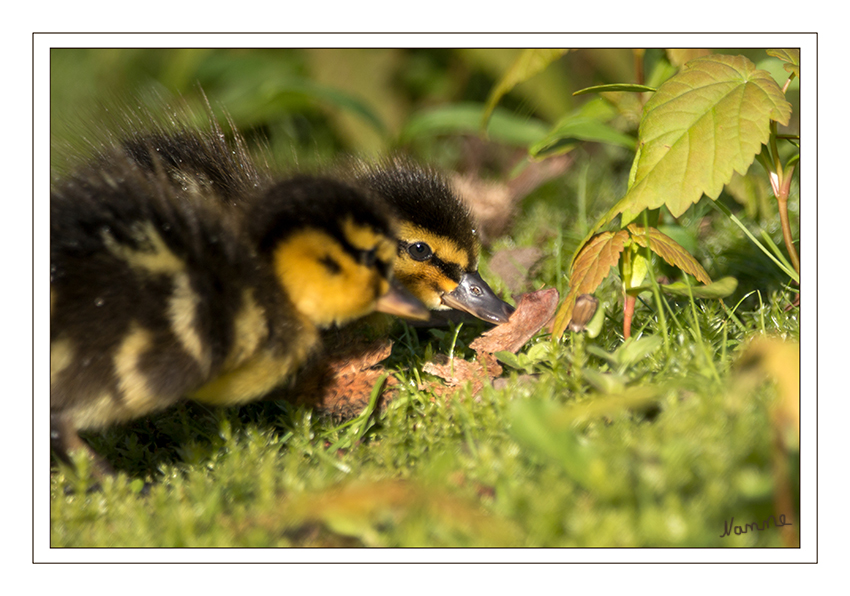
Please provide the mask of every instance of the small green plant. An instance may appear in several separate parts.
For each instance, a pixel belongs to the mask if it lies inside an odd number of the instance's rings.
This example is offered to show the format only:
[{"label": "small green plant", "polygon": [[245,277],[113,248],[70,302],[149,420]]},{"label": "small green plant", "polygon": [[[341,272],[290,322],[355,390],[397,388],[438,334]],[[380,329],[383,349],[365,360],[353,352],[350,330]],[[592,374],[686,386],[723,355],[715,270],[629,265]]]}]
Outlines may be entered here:
[{"label": "small green plant", "polygon": [[[730,278],[714,285],[706,272],[690,253],[670,237],[648,224],[658,218],[657,210],[663,207],[676,219],[705,195],[715,201],[736,172],[744,175],[757,157],[767,171],[779,208],[784,240],[794,268],[788,274],[799,282],[799,261],[793,241],[787,209],[791,181],[799,153],[782,164],[777,145],[780,139],[794,140],[777,135],[777,123],[788,125],[792,109],[784,94],[791,80],[799,75],[799,52],[792,50],[771,50],[767,53],[784,61],[790,77],[782,89],[771,76],[744,57],[714,54],[693,59],[656,88],[642,84],[643,68],[638,68],[638,84],[599,85],[575,93],[627,92],[651,94],[642,109],[635,155],[626,194],[592,227],[575,252],[569,270],[571,286],[557,314],[553,334],[562,335],[570,320],[577,296],[595,291],[614,265],[619,265],[624,295],[624,337],[629,338],[636,295],[647,288],[642,285],[649,268],[650,251],[705,285],[687,290],[697,296],[722,297],[734,291],[736,282]],[[612,114],[591,101],[586,109],[564,117],[545,137],[528,147],[533,158],[554,151],[567,151],[578,142],[589,140],[628,146],[631,139],[605,122]],[[521,73],[531,76],[562,54],[552,51],[526,50],[496,87],[488,104],[491,108],[508,87],[521,80]],[[620,216],[619,230],[599,232]],[[649,212],[640,228],[632,222],[643,212]],[[643,52],[636,51],[636,65],[642,65]]]},{"label": "small green plant", "polygon": [[533,345],[526,350],[522,352],[515,354],[509,351],[499,351],[494,354],[499,361],[515,369],[523,371],[526,374],[533,374],[546,369],[546,364],[551,360],[552,350],[551,343],[545,342],[540,342]]},{"label": "small green plant", "polygon": [[[772,190],[776,199],[782,227],[783,239],[796,273],[800,274],[800,266],[799,259],[793,240],[787,206],[793,174],[799,158],[799,152],[794,153],[783,166],[781,161],[778,144],[779,139],[795,142],[795,137],[779,135],[777,129],[777,122],[773,119],[770,124],[771,128],[770,142],[763,147],[757,158],[768,174]],[[768,54],[785,62],[783,67],[790,74],[782,89],[783,93],[787,91],[788,87],[794,78],[800,77],[799,50],[767,50]],[[799,277],[794,278],[799,282]]]}]

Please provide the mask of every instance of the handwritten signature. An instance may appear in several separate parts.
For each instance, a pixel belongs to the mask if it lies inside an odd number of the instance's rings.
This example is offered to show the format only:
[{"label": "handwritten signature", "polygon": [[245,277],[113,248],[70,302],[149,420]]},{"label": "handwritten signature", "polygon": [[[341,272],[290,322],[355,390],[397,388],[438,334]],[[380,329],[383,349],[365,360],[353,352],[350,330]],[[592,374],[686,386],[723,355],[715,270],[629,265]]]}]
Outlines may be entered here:
[{"label": "handwritten signature", "polygon": [[756,523],[745,524],[743,527],[739,525],[734,525],[734,517],[727,522],[724,522],[724,533],[720,536],[721,538],[733,534],[738,535],[745,534],[750,530],[762,531],[770,527],[770,520],[773,520],[774,527],[780,527],[788,525],[794,525],[790,522],[786,522],[785,515],[781,513],[778,523],[774,516],[772,515],[765,519],[762,526]]}]

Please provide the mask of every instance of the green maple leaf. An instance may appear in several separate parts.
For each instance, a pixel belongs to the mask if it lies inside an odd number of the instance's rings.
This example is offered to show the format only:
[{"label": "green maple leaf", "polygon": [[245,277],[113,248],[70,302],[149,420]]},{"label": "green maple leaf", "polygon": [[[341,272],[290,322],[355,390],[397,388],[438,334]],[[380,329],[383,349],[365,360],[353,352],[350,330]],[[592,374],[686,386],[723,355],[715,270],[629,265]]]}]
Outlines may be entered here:
[{"label": "green maple leaf", "polygon": [[715,200],[734,172],[744,174],[769,138],[771,119],[787,125],[791,112],[791,106],[770,74],[757,68],[743,56],[711,55],[688,62],[681,72],[662,84],[646,104],[639,132],[640,151],[634,174],[634,182],[625,196],[611,211],[623,214],[623,222],[629,222],[641,211],[666,205],[673,216],[678,217],[704,194]]},{"label": "green maple leaf", "polygon": [[787,63],[783,65],[786,71],[793,74],[799,78],[800,76],[800,53],[799,49],[769,49],[765,51],[770,56],[778,58]]}]

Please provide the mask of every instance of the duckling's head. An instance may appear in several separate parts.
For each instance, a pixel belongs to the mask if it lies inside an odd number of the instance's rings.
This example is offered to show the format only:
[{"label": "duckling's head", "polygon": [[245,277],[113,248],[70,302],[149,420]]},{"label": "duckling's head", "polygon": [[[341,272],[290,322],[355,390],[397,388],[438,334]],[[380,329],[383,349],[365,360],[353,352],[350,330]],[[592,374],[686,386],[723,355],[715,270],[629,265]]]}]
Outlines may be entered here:
[{"label": "duckling's head", "polygon": [[423,305],[394,281],[392,274],[397,245],[394,223],[383,204],[368,193],[332,179],[301,176],[272,185],[253,205],[248,215],[251,233],[261,253],[270,259],[276,277],[298,313],[320,328],[342,324],[376,311],[412,318],[427,319],[429,315]]},{"label": "duckling's head", "polygon": [[514,309],[498,297],[478,273],[480,242],[470,211],[451,189],[447,181],[436,172],[401,158],[396,158],[374,166],[359,164],[356,175],[362,184],[378,193],[394,210],[399,220],[397,254],[394,267],[396,277],[431,310],[460,309],[491,323],[506,323]]}]

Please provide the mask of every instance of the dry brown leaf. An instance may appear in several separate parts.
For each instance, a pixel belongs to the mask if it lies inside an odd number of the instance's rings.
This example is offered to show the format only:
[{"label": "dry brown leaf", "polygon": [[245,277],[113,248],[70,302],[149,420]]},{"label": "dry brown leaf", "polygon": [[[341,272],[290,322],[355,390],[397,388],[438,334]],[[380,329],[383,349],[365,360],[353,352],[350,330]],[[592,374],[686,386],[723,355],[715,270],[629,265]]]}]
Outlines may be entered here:
[{"label": "dry brown leaf", "polygon": [[478,353],[493,354],[500,351],[508,351],[515,353],[529,341],[553,316],[558,303],[559,296],[557,290],[553,288],[549,288],[536,291],[522,296],[508,323],[496,327],[485,333],[471,343],[470,347]]},{"label": "dry brown leaf", "polygon": [[429,383],[419,388],[430,390],[440,396],[455,392],[468,381],[471,383],[471,391],[474,396],[494,378],[502,375],[503,369],[493,354],[500,351],[516,352],[552,318],[558,303],[558,291],[551,288],[523,295],[508,323],[495,327],[475,340],[469,345],[476,351],[477,359],[471,362],[461,359],[450,360],[443,355],[438,356],[435,361],[426,363],[423,367],[424,372],[438,376],[446,382],[445,386]]},{"label": "dry brown leaf", "polygon": [[[293,385],[272,394],[268,399],[283,399],[297,405],[305,405],[331,414],[337,417],[348,418],[358,414],[368,405],[374,385],[386,371],[379,363],[389,357],[392,347],[392,341],[383,339],[371,342],[351,341],[342,345],[330,346],[319,356],[301,370]],[[382,399],[387,400],[392,392],[391,388],[399,382],[391,376],[386,379]]]},{"label": "dry brown leaf", "polygon": [[435,361],[424,363],[423,372],[437,376],[443,379],[447,385],[428,384],[424,386],[436,394],[441,396],[447,393],[453,393],[467,381],[471,383],[472,395],[477,394],[483,387],[485,382],[489,381],[491,375],[496,376],[501,373],[501,367],[496,363],[498,367],[498,373],[485,366],[476,361],[471,362],[461,359],[454,359],[450,360],[444,355],[440,354],[435,357]]},{"label": "dry brown leaf", "polygon": [[[341,333],[326,342],[326,350],[301,370],[292,385],[271,394],[267,399],[282,399],[298,405],[308,406],[340,418],[349,418],[357,415],[368,405],[375,384],[387,371],[379,364],[391,354],[392,342],[385,339],[368,342],[348,334]],[[515,353],[551,319],[558,302],[558,294],[556,289],[545,289],[523,295],[508,323],[495,327],[472,342],[471,347],[477,352],[477,359],[471,362],[461,359],[450,360],[444,355],[438,355],[433,362],[424,363],[423,371],[441,378],[445,383],[426,383],[419,389],[427,389],[440,396],[453,394],[469,380],[473,395],[480,392],[484,385],[502,374],[503,370],[493,353],[505,350]],[[385,406],[396,396],[397,379],[388,376],[378,403]]]}]

